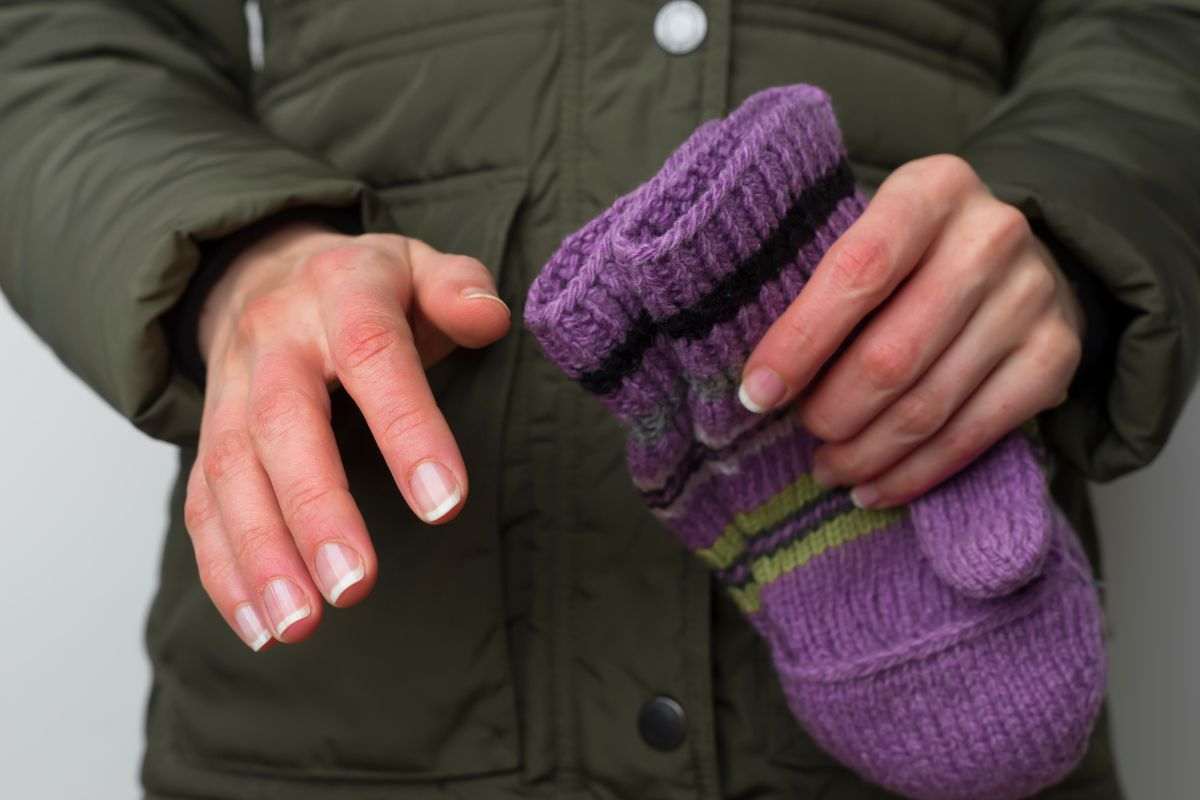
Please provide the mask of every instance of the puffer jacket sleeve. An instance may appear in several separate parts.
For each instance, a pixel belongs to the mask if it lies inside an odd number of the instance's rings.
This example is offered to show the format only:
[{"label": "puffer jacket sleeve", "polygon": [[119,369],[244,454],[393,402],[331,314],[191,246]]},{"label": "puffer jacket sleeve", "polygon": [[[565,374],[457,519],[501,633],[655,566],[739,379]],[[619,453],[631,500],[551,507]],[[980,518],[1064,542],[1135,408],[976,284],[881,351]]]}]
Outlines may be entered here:
[{"label": "puffer jacket sleeve", "polygon": [[1151,462],[1164,446],[1196,382],[1200,361],[1200,3],[1115,0],[1044,0],[1014,29],[1012,82],[1005,97],[966,142],[961,152],[997,196],[1021,208],[1076,264],[1097,278],[1123,313],[1106,316],[1104,324],[1116,326],[1112,356],[1094,370],[1095,380],[1074,384],[1066,402],[1039,415],[1042,429],[1053,448],[1084,476],[1103,483]]},{"label": "puffer jacket sleeve", "polygon": [[135,425],[154,437],[179,443],[195,440],[202,401],[200,390],[173,363],[163,322],[198,267],[201,243],[220,238],[285,209],[302,206],[353,209],[363,201],[365,186],[318,159],[288,148],[254,121],[233,60],[193,25],[166,12],[164,3],[104,2],[100,0],[0,2],[0,284],[15,310],[70,368]]}]

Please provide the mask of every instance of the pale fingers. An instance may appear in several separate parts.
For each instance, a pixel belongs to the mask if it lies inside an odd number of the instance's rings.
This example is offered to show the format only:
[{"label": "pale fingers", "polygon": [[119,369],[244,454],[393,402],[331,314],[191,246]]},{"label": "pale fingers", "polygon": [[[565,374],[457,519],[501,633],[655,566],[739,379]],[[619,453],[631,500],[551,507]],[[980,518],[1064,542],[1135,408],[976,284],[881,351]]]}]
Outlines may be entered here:
[{"label": "pale fingers", "polygon": [[329,603],[342,606],[351,605],[367,595],[376,578],[377,560],[364,520],[348,489],[348,483],[330,423],[328,394],[318,368],[293,352],[279,350],[261,353],[255,361],[253,386],[249,400],[249,428],[258,457],[269,478],[285,522],[313,580]]},{"label": "pale fingers", "polygon": [[273,638],[257,598],[249,589],[242,578],[222,525],[216,503],[198,467],[193,467],[189,477],[184,512],[185,525],[191,539],[201,583],[216,608],[230,627],[249,648],[256,652],[265,647]]},{"label": "pale fingers", "polygon": [[[1048,325],[1023,348],[1004,359],[946,424],[936,434],[878,478],[855,487],[851,497],[860,505],[879,508],[904,504],[921,495],[967,465],[1007,433],[1041,411],[1062,401],[1063,390],[1080,357],[1078,340]],[[1015,392],[1014,387],[1026,387]]]}]

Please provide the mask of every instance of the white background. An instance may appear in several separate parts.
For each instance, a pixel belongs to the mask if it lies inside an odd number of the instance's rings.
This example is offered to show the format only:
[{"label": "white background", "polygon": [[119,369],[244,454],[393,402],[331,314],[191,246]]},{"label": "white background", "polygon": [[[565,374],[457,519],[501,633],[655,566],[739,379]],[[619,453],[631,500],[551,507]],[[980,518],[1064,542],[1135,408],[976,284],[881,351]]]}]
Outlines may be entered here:
[{"label": "white background", "polygon": [[[0,797],[42,800],[136,798],[148,666],[142,648],[142,625],[155,584],[168,490],[174,471],[174,449],[142,436],[65,370],[0,301],[0,570],[4,607],[0,617]],[[1092,487],[1105,544],[1110,625],[1113,630],[1111,691],[1118,757],[1130,800],[1189,800],[1200,785],[1200,599],[1200,402],[1193,401],[1167,449],[1148,468],[1109,484]]]}]

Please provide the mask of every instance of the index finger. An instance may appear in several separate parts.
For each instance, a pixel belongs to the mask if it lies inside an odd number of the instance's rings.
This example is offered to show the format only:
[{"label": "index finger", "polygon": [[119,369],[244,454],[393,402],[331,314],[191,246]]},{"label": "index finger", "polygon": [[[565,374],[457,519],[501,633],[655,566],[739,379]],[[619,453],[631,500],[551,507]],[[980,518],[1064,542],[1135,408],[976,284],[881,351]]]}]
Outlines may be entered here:
[{"label": "index finger", "polygon": [[965,182],[959,172],[970,167],[949,166],[950,162],[926,159],[935,163],[913,162],[895,172],[885,180],[861,216],[830,247],[793,303],[773,322],[744,365],[739,397],[747,409],[759,414],[785,404],[802,392],[827,360],[866,316],[884,301],[920,260],[950,216],[959,189]]}]

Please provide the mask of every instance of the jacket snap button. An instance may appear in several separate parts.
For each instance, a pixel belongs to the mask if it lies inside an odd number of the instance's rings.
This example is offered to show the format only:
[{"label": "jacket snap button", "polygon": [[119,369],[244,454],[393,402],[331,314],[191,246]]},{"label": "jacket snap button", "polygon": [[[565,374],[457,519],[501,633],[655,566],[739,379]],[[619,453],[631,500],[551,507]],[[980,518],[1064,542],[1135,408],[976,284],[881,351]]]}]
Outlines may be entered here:
[{"label": "jacket snap button", "polygon": [[683,707],[671,697],[660,695],[649,700],[642,706],[638,718],[638,729],[642,738],[650,747],[663,752],[677,749],[683,742],[686,737],[686,718]]},{"label": "jacket snap button", "polygon": [[704,10],[693,0],[672,0],[661,7],[656,16],[654,23],[654,36],[659,46],[668,53],[679,55],[690,53],[703,42],[707,31],[707,19]]}]

